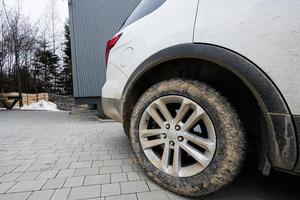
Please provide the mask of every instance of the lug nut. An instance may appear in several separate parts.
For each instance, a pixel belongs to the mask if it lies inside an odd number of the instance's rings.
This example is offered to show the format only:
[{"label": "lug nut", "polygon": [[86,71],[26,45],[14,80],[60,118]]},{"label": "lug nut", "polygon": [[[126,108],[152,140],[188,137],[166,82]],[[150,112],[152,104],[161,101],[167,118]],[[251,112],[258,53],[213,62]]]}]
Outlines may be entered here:
[{"label": "lug nut", "polygon": [[168,137],[167,136],[164,132],[162,135],[162,136],[164,139]]},{"label": "lug nut", "polygon": [[176,125],[175,128],[178,132],[181,128],[179,125]]},{"label": "lug nut", "polygon": [[179,142],[181,142],[185,139],[181,136],[179,136],[178,139]]},{"label": "lug nut", "polygon": [[169,144],[171,145],[169,146],[174,146],[175,143],[172,141],[171,140]]},{"label": "lug nut", "polygon": [[165,125],[166,129],[170,129],[170,125],[168,124]]}]

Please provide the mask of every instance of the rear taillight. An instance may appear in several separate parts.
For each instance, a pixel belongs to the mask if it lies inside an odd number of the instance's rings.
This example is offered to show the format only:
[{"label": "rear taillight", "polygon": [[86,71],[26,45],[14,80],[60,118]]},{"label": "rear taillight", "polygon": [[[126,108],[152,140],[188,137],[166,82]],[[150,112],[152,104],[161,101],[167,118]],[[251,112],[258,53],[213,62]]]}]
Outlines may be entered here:
[{"label": "rear taillight", "polygon": [[114,37],[110,40],[107,42],[106,51],[106,65],[108,62],[108,60],[111,49],[115,46],[119,39],[121,38],[122,34],[120,34]]}]

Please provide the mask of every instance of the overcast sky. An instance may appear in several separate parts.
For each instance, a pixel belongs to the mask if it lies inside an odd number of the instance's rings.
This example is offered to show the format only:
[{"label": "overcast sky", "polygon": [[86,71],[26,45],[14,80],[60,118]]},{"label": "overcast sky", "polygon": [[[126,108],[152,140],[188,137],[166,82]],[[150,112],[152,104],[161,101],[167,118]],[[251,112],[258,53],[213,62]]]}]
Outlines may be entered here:
[{"label": "overcast sky", "polygon": [[[66,19],[68,18],[68,0],[19,0],[20,4],[22,8],[22,11],[24,15],[29,17],[33,24],[39,20],[43,20],[43,19],[49,12],[50,3],[51,1],[55,1],[56,3],[56,7],[57,13],[56,13],[58,21],[57,28],[58,29],[62,29]],[[9,6],[14,6],[19,1],[17,0],[5,0],[5,3]],[[2,5],[2,0],[1,1],[1,7]]]}]

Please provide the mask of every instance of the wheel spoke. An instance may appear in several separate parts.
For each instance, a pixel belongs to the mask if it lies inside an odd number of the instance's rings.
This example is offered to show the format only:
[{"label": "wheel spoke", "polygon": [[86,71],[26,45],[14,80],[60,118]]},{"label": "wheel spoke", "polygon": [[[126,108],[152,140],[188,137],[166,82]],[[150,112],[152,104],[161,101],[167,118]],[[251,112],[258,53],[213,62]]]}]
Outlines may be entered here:
[{"label": "wheel spoke", "polygon": [[199,163],[204,167],[205,167],[209,164],[210,160],[209,158],[208,158],[199,151],[197,150],[193,147],[187,144],[181,143],[180,142],[180,147],[185,151],[191,156]]},{"label": "wheel spoke", "polygon": [[167,121],[171,121],[173,118],[168,109],[166,106],[166,104],[161,100],[159,100],[157,104],[158,107],[164,117]]},{"label": "wheel spoke", "polygon": [[170,148],[168,143],[167,142],[164,146],[164,149],[161,161],[161,165],[162,169],[164,169],[166,171],[168,167],[169,163],[170,155]]},{"label": "wheel spoke", "polygon": [[142,138],[145,138],[153,136],[159,135],[165,132],[163,131],[165,130],[159,129],[143,129],[145,130],[140,130],[140,134]]},{"label": "wheel spoke", "polygon": [[190,107],[190,105],[187,101],[183,100],[183,101],[180,108],[177,113],[175,120],[176,125],[177,124],[181,121],[182,121],[182,120],[186,114]]},{"label": "wheel spoke", "polygon": [[143,148],[146,149],[147,149],[157,146],[164,144],[165,141],[162,139],[154,139],[156,140],[152,140],[144,141],[142,144]]},{"label": "wheel spoke", "polygon": [[163,124],[164,122],[159,115],[155,109],[151,106],[149,109],[147,109],[148,114],[152,117],[155,122],[162,128],[163,128]]},{"label": "wheel spoke", "polygon": [[174,147],[173,163],[173,173],[177,176],[179,176],[180,171],[181,167],[181,150],[179,145],[177,143]]},{"label": "wheel spoke", "polygon": [[204,110],[200,109],[202,108],[198,108],[195,110],[194,111],[185,123],[183,127],[182,128],[183,131],[187,131],[191,129],[198,121],[202,116],[203,115],[205,114]]},{"label": "wheel spoke", "polygon": [[192,134],[193,133],[187,132],[183,132],[182,135],[184,138],[191,142],[192,142],[197,145],[204,148],[210,152],[211,153],[213,152],[215,147],[215,143],[212,141],[211,141],[208,139],[203,138]]}]

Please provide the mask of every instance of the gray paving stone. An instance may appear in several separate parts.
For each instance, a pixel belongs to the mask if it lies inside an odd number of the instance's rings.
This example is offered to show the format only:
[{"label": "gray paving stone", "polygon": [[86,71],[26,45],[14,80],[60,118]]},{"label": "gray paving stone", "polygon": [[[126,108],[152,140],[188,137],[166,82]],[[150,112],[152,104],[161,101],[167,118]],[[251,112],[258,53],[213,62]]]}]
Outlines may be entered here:
[{"label": "gray paving stone", "polygon": [[97,167],[93,168],[84,168],[76,169],[74,176],[82,176],[95,175],[99,174],[99,168]]},{"label": "gray paving stone", "polygon": [[122,182],[121,185],[121,193],[124,194],[131,193],[142,192],[149,191],[149,189],[145,181],[134,181],[130,182]]},{"label": "gray paving stone", "polygon": [[22,165],[20,166],[18,166],[15,170],[14,168],[13,172],[24,172],[32,165]]},{"label": "gray paving stone", "polygon": [[100,197],[101,191],[101,185],[97,185],[93,186],[86,186],[74,188],[72,188],[69,197],[67,198],[71,200],[80,199],[84,199]]},{"label": "gray paving stone", "polygon": [[12,187],[16,182],[6,182],[4,183],[0,183],[0,194],[3,193],[4,193]]},{"label": "gray paving stone", "polygon": [[111,184],[103,184],[101,190],[101,196],[106,196],[119,195],[120,193],[120,187],[119,183],[113,183]]},{"label": "gray paving stone", "polygon": [[[106,200],[137,200],[137,198],[136,194],[128,194],[124,195],[112,196],[106,197]],[[152,199],[155,200],[157,199]],[[159,200],[158,198],[157,200]]]},{"label": "gray paving stone", "polygon": [[102,167],[103,165],[103,161],[97,160],[98,161],[93,161],[92,166],[93,167]]},{"label": "gray paving stone", "polygon": [[59,170],[51,170],[47,171],[43,171],[39,176],[37,179],[49,179],[53,178],[57,175]]},{"label": "gray paving stone", "polygon": [[67,179],[63,187],[65,188],[66,187],[75,187],[82,186],[84,179],[84,177],[82,176],[80,177],[71,177]]},{"label": "gray paving stone", "polygon": [[7,173],[9,174],[5,174],[0,177],[0,182],[10,182],[14,181],[23,174],[21,173]]},{"label": "gray paving stone", "polygon": [[22,192],[31,191],[40,190],[44,184],[45,184],[46,180],[40,180],[36,181],[25,181],[16,183],[8,192]]},{"label": "gray paving stone", "polygon": [[56,178],[71,177],[74,175],[75,171],[75,169],[61,169],[63,170],[59,170],[58,175],[57,173]]},{"label": "gray paving stone", "polygon": [[104,174],[102,175],[98,175],[86,176],[85,178],[84,185],[94,185],[101,184],[110,183],[110,175],[108,174]]},{"label": "gray paving stone", "polygon": [[52,170],[56,170],[65,169],[69,168],[69,167],[71,163],[69,162],[70,163],[63,162],[65,163],[57,163],[53,166]]},{"label": "gray paving stone", "polygon": [[28,181],[36,179],[41,173],[42,172],[37,171],[35,172],[25,172],[16,180],[19,181]]},{"label": "gray paving stone", "polygon": [[146,182],[151,192],[152,191],[159,190],[163,190],[163,189],[152,181],[150,180],[146,180]]},{"label": "gray paving stone", "polygon": [[71,169],[74,168],[90,168],[92,164],[92,161],[88,161],[84,162],[72,162],[69,168]]},{"label": "gray paving stone", "polygon": [[132,172],[133,170],[133,169],[132,165],[122,165],[122,171],[125,172]]},{"label": "gray paving stone", "polygon": [[128,181],[127,174],[125,173],[117,173],[115,174],[111,174],[111,181],[112,183],[117,182],[123,182]]},{"label": "gray paving stone", "polygon": [[121,173],[122,171],[122,167],[120,166],[113,166],[109,167],[100,167],[100,174],[113,173]]},{"label": "gray paving stone", "polygon": [[47,180],[46,184],[43,187],[43,189],[53,189],[62,188],[67,179],[68,178],[54,178],[56,179],[51,179]]},{"label": "gray paving stone", "polygon": [[12,171],[16,168],[18,167],[16,166],[1,166],[0,169],[0,174],[8,173]]},{"label": "gray paving stone", "polygon": [[141,180],[140,179],[140,178],[137,172],[128,172],[127,175],[129,181]]},{"label": "gray paving stone", "polygon": [[22,192],[24,193],[20,193],[4,194],[0,194],[0,200],[26,200],[29,196],[32,193],[30,192]]},{"label": "gray paving stone", "polygon": [[42,171],[49,170],[52,166],[52,164],[35,164],[33,165],[26,170],[27,171]]},{"label": "gray paving stone", "polygon": [[155,199],[164,200],[169,200],[168,196],[167,195],[164,191],[150,191],[152,192],[138,193],[137,194],[138,200],[151,200]]},{"label": "gray paving stone", "polygon": [[62,188],[64,189],[59,189],[55,190],[55,191],[52,196],[51,199],[52,200],[66,200],[71,190],[71,188]]},{"label": "gray paving stone", "polygon": [[122,163],[124,162],[120,159],[116,160],[105,160],[103,161],[103,165],[104,167],[109,166],[116,166],[124,164]]},{"label": "gray paving stone", "polygon": [[29,200],[49,200],[51,197],[54,191],[55,190],[43,190],[41,191],[34,191],[30,196],[28,199]]}]

